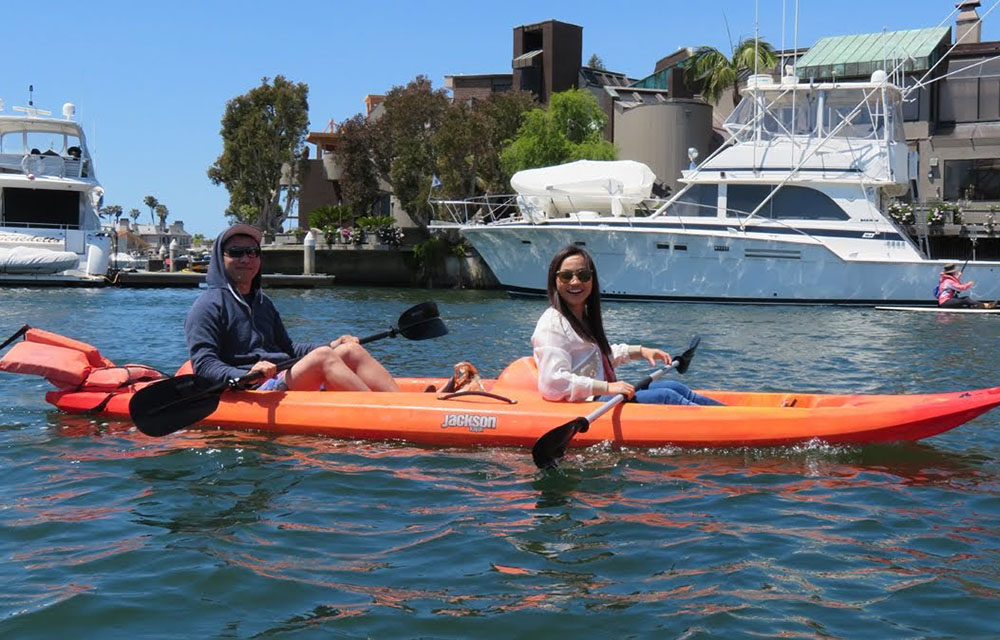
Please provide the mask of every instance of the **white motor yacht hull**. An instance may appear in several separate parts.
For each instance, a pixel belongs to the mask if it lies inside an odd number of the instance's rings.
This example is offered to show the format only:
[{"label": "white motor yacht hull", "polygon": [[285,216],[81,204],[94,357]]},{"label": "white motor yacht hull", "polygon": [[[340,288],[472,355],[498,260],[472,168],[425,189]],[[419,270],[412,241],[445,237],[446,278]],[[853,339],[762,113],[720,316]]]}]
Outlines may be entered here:
[{"label": "white motor yacht hull", "polygon": [[[746,233],[733,229],[715,231],[644,228],[589,223],[580,225],[551,223],[546,225],[518,224],[469,225],[462,228],[463,235],[473,244],[506,291],[517,294],[546,294],[545,275],[550,258],[568,243],[584,246],[597,263],[603,298],[625,300],[737,303],[877,305],[887,303],[917,305],[934,303],[933,291],[945,261],[890,259],[891,248],[880,251],[881,246],[900,241],[893,238],[861,240],[873,244],[863,257],[844,259],[829,248],[836,238],[817,238],[802,234]],[[969,262],[963,279],[977,281],[972,293],[979,299],[1000,299],[1000,262]],[[848,242],[859,243],[859,238],[847,238]]]}]

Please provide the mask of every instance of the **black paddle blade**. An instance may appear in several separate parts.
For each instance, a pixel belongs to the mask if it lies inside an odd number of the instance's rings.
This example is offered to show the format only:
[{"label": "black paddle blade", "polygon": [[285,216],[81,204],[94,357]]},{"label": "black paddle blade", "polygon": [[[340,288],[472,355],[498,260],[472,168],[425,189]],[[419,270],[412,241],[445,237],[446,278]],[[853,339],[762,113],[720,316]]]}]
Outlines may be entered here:
[{"label": "black paddle blade", "polygon": [[567,446],[577,432],[586,432],[590,426],[587,418],[579,417],[551,430],[538,439],[532,449],[532,457],[537,467],[541,469],[553,468],[557,466],[557,460],[563,457]]},{"label": "black paddle blade", "polygon": [[432,301],[427,301],[414,306],[408,309],[401,314],[398,321],[398,325],[401,331],[408,326],[416,324],[439,317],[439,312],[436,303]]},{"label": "black paddle blade", "polygon": [[677,362],[676,369],[679,374],[683,374],[687,371],[694,356],[701,339],[697,334],[691,341],[688,348],[679,356],[674,359]]},{"label": "black paddle blade", "polygon": [[215,411],[220,401],[220,388],[204,378],[192,374],[170,378],[150,384],[135,393],[129,403],[130,417],[143,434],[154,437],[164,436],[184,428],[205,418]]},{"label": "black paddle blade", "polygon": [[436,338],[447,334],[448,330],[445,324],[440,318],[434,317],[412,324],[405,326],[401,324],[399,328],[399,334],[408,339],[413,340],[424,340]]}]

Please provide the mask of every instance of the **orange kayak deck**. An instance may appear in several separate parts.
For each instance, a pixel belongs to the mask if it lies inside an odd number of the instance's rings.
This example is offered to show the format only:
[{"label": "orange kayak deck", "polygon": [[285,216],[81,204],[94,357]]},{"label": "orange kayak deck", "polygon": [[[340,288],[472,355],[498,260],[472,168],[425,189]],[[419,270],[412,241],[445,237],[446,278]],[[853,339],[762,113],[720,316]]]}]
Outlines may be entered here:
[{"label": "orange kayak deck", "polygon": [[[497,380],[483,380],[486,390],[503,398],[423,392],[429,384],[441,388],[447,380],[423,378],[399,378],[401,393],[339,392],[226,391],[217,410],[196,426],[369,440],[397,440],[435,445],[466,446],[530,446],[549,430],[594,410],[600,403],[545,402],[537,392],[530,357],[513,363]],[[1000,405],[1000,387],[977,390],[915,395],[852,395],[699,391],[728,405],[724,407],[621,404],[593,422],[589,430],[574,437],[571,446],[587,446],[606,441],[622,446],[649,447],[665,446],[694,447],[776,446],[817,440],[832,444],[863,444],[918,440],[950,430]],[[99,415],[127,419],[132,389],[111,394],[106,391],[50,391],[46,399],[61,410],[73,413],[90,412],[103,403]]]}]

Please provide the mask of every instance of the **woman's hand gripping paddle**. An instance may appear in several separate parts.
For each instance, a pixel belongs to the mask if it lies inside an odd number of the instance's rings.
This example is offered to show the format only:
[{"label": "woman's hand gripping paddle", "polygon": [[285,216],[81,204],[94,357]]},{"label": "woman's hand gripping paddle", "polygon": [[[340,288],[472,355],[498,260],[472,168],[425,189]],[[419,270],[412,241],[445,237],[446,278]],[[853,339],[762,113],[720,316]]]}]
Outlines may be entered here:
[{"label": "woman's hand gripping paddle", "polygon": [[[259,379],[262,375],[258,371],[221,383],[214,383],[194,374],[178,376],[153,383],[137,391],[129,403],[130,417],[143,434],[155,437],[164,436],[185,428],[207,417],[217,409],[222,393],[229,389],[238,390]],[[361,338],[361,344],[399,335],[411,340],[427,340],[445,335],[448,329],[440,318],[436,304],[432,302],[424,302],[405,311],[399,318],[397,325],[386,331]],[[277,364],[278,372],[289,369],[302,358],[294,358]]]},{"label": "woman's hand gripping paddle", "polygon": [[[532,449],[532,457],[538,468],[545,469],[556,467],[558,459],[564,456],[566,448],[577,432],[586,432],[592,422],[614,407],[626,400],[625,394],[618,394],[586,417],[578,417],[549,431],[537,440]],[[700,336],[695,336],[687,349],[667,366],[654,371],[634,385],[636,391],[647,388],[651,383],[673,369],[682,374],[686,372],[700,342]]]}]

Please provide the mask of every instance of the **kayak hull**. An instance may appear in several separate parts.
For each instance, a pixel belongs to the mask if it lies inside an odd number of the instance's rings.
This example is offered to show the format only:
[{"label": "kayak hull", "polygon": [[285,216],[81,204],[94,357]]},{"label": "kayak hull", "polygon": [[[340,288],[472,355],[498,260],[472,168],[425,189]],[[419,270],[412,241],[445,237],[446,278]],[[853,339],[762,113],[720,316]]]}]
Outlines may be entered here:
[{"label": "kayak hull", "polygon": [[[534,361],[529,357],[512,362],[496,380],[480,380],[475,391],[445,394],[434,390],[445,388],[448,379],[398,378],[400,392],[222,391],[215,411],[193,426],[366,440],[398,440],[444,446],[531,446],[547,432],[594,411],[599,403],[548,402],[540,397]],[[586,446],[606,442],[632,447],[696,447],[783,446],[817,440],[833,444],[863,444],[918,440],[950,430],[1000,405],[1000,388],[917,395],[854,395],[701,391],[726,406],[686,406],[621,403],[591,422],[589,429],[574,436],[571,446]],[[134,394],[148,385],[156,385],[167,376],[144,365],[115,366],[90,345],[56,334],[23,326],[5,345],[23,334],[24,338],[0,359],[0,371],[43,376],[57,388],[45,396],[50,403],[65,412],[129,419],[129,404]],[[185,416],[200,417],[204,412],[185,413],[184,406],[199,405],[195,397],[185,395],[181,405],[166,403],[157,416],[169,434],[188,425]],[[171,410],[179,423],[171,424]]]},{"label": "kayak hull", "polygon": [[[1000,405],[1000,387],[970,391],[917,395],[842,395],[700,391],[727,404],[722,407],[644,405],[624,402],[593,422],[588,431],[577,434],[571,446],[589,446],[603,441],[630,447],[689,447],[780,446],[819,440],[832,444],[864,444],[919,440],[950,430]],[[546,402],[532,389],[506,387],[502,380],[486,382],[489,391],[507,400],[477,395],[451,396],[410,390],[397,393],[240,391],[224,393],[216,411],[195,426],[365,440],[398,440],[444,446],[531,446],[544,433],[596,408],[600,403]],[[52,391],[46,398],[59,409],[72,413],[90,412],[103,403],[99,415],[127,419],[131,392],[117,393],[78,391]],[[402,388],[415,389],[434,383],[439,389],[444,380],[400,379]]]}]

